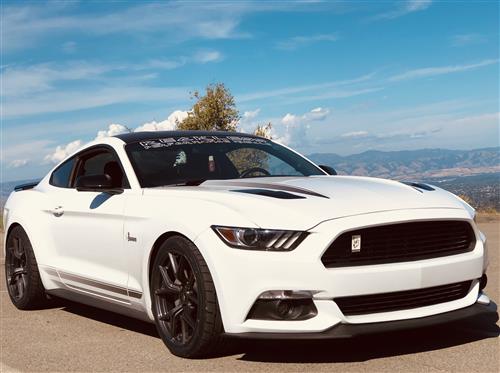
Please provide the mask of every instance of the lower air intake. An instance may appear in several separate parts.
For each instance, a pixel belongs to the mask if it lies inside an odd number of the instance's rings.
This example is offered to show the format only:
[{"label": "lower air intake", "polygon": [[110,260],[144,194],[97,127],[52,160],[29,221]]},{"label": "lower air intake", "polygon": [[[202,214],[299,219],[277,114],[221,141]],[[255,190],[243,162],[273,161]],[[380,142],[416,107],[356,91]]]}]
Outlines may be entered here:
[{"label": "lower air intake", "polygon": [[334,300],[344,315],[348,316],[387,312],[417,308],[448,302],[464,298],[468,293],[470,289],[472,281],[463,282],[427,288],[405,291],[386,293],[368,295],[344,297],[335,298]]}]

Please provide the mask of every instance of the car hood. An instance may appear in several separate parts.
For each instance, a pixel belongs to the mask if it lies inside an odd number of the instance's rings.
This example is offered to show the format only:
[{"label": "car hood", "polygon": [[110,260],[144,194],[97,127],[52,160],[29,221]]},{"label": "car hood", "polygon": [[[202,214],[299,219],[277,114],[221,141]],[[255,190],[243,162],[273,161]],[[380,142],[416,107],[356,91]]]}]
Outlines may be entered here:
[{"label": "car hood", "polygon": [[436,187],[431,191],[390,180],[366,177],[344,176],[328,176],[295,177],[271,177],[206,181],[198,186],[163,187],[145,189],[145,195],[158,195],[168,191],[170,196],[180,198],[201,199],[223,205],[242,214],[256,225],[266,228],[306,229],[315,226],[322,221],[361,214],[395,210],[441,208],[464,209],[463,203],[452,194]]}]

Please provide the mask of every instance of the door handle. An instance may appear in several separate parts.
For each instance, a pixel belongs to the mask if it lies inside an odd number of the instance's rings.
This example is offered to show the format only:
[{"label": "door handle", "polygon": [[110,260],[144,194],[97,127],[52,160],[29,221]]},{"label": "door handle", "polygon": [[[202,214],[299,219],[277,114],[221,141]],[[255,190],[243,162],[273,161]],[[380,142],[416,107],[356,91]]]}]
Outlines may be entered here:
[{"label": "door handle", "polygon": [[52,211],[53,215],[57,217],[59,217],[63,215],[64,214],[64,210],[62,206],[59,206],[55,207]]}]

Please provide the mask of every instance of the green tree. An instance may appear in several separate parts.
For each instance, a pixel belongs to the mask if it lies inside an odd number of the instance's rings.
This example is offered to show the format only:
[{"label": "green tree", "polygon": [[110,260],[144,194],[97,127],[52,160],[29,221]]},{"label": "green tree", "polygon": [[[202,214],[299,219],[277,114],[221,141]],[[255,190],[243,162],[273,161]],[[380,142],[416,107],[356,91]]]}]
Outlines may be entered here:
[{"label": "green tree", "polygon": [[[204,96],[197,91],[193,93],[191,98],[196,101],[188,115],[183,121],[177,123],[177,128],[181,130],[230,131],[236,131],[238,123],[241,118],[233,96],[223,83],[207,85]],[[261,150],[250,147],[244,147],[230,151],[227,155],[240,173],[251,168],[259,167],[267,170],[269,158],[267,154]],[[271,134],[272,126],[270,122],[265,125],[258,125],[254,132],[255,135],[266,138],[271,139]]]},{"label": "green tree", "polygon": [[223,83],[207,85],[204,96],[198,90],[193,93],[191,98],[197,100],[194,104],[191,111],[185,119],[177,124],[177,128],[181,130],[236,131],[237,125],[240,118],[240,114],[236,106],[234,98],[230,92]]}]

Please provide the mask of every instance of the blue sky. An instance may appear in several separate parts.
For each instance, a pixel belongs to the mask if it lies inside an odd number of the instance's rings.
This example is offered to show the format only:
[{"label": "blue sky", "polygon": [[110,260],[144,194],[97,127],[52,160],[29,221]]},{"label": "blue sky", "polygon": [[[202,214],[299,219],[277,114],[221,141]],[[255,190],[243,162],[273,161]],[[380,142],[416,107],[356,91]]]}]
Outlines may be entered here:
[{"label": "blue sky", "polygon": [[191,107],[190,92],[216,82],[224,82],[234,95],[243,117],[239,125],[241,130],[250,131],[257,125],[272,121],[274,137],[306,154],[315,152],[356,153],[371,149],[394,150],[438,147],[460,149],[499,146],[499,5],[498,1],[444,2],[432,1],[340,2],[303,1],[297,2],[170,2],[124,1],[110,2],[88,1],[4,1],[1,8],[2,33],[1,89],[2,111],[2,180],[14,180],[41,176],[69,151],[99,136],[117,133],[125,128],[160,129],[171,128],[174,117],[181,117]]}]

